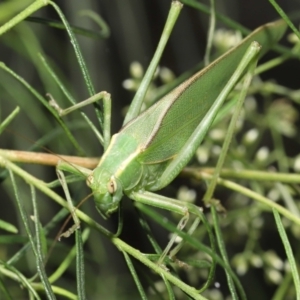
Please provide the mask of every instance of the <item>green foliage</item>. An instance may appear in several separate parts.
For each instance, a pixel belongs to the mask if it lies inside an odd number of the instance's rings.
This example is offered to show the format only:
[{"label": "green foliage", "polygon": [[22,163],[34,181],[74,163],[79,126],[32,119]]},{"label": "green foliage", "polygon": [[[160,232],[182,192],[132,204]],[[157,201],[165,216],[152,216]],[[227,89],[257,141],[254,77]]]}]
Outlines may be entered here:
[{"label": "green foliage", "polygon": [[[124,213],[122,235],[114,237],[119,221],[116,216],[106,222],[99,216],[91,198],[76,213],[82,225],[71,238],[56,242],[60,229],[69,212],[65,193],[58,189],[54,167],[40,165],[35,154],[36,165],[26,165],[19,154],[4,149],[36,151],[49,151],[61,155],[100,156],[102,152],[103,136],[102,104],[86,108],[62,118],[48,105],[47,92],[64,108],[103,90],[112,93],[113,133],[119,129],[132,94],[127,90],[136,91],[154,51],[169,8],[169,1],[133,1],[96,4],[87,7],[85,1],[64,3],[65,20],[53,2],[36,0],[26,11],[23,0],[13,2],[0,19],[4,26],[0,28],[1,61],[0,68],[1,142],[0,146],[1,184],[0,237],[0,298],[7,299],[56,299],[174,299],[189,299],[187,294],[196,299],[241,299],[300,299],[299,266],[300,210],[299,201],[299,146],[298,113],[300,94],[289,75],[292,66],[298,74],[299,44],[294,35],[287,47],[276,45],[276,57],[257,68],[236,126],[234,135],[217,183],[211,208],[204,207],[202,200],[213,176],[241,86],[237,87],[231,94],[188,168],[184,169],[180,177],[163,191],[164,195],[186,203],[200,219],[200,225],[193,216],[184,230],[176,228],[181,216],[169,205],[171,211],[159,210],[141,203],[122,200]],[[185,6],[178,20],[161,64],[187,72],[175,79],[171,71],[163,67],[158,70],[147,92],[144,106],[148,107],[168,91],[199,69],[199,65],[188,72],[186,65],[192,66],[205,55],[196,46],[203,43],[199,35],[206,32],[209,8],[193,0],[184,0]],[[235,30],[247,31],[241,25],[226,17],[222,7],[216,7],[217,24],[212,39],[212,61],[239,37]],[[76,175],[66,176],[71,198],[75,204],[90,194],[82,175],[83,169],[75,168]],[[168,256],[165,261],[169,270],[156,263],[169,238],[168,232],[175,233],[186,242],[177,255],[175,263]],[[50,21],[46,18],[23,21],[24,17],[31,16],[35,11],[53,16],[65,24],[68,30],[61,30],[59,23]],[[76,14],[83,9],[98,10],[107,23],[89,12],[83,19]],[[225,25],[234,31],[226,31],[226,38],[220,38],[219,29]],[[128,67],[134,61],[140,62],[132,65],[128,80]],[[279,17],[269,3],[275,19]],[[70,28],[75,28],[77,43]],[[272,20],[259,20],[259,25]],[[111,37],[107,29],[106,23],[110,25]],[[192,203],[204,209],[198,211]],[[266,70],[268,75],[257,75]],[[22,13],[13,19],[17,11]],[[69,28],[66,20],[72,24]]]}]

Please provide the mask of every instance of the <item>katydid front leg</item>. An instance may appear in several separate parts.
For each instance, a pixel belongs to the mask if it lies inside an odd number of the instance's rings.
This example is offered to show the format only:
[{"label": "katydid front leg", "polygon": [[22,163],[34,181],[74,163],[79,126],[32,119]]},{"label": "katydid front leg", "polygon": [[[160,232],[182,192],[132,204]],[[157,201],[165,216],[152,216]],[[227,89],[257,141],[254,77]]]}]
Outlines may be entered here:
[{"label": "katydid front leg", "polygon": [[61,108],[57,102],[52,96],[51,94],[47,94],[47,95],[50,99],[49,101],[49,105],[55,109],[61,117],[62,117],[74,111],[91,104],[97,102],[101,100],[103,101],[103,114],[104,118],[103,127],[103,140],[104,140],[103,144],[104,150],[106,150],[109,144],[111,137],[111,95],[105,91],[102,91],[89,98],[78,103],[68,108],[64,109]]},{"label": "katydid front leg", "polygon": [[66,238],[73,234],[76,230],[80,228],[80,221],[76,214],[76,207],[74,207],[69,191],[66,179],[63,171],[71,172],[71,173],[79,175],[85,178],[89,176],[90,175],[92,171],[88,169],[62,161],[59,161],[57,167],[56,165],[56,170],[57,176],[60,182],[65,194],[67,202],[68,202],[69,210],[74,221],[74,225],[73,225],[66,231],[59,235],[59,241],[61,237],[65,237]]},{"label": "katydid front leg", "polygon": [[[111,107],[111,98],[110,94],[104,91],[97,94],[87,99],[68,108],[64,109],[61,108],[53,97],[49,94],[46,95],[50,98],[49,105],[55,109],[61,117],[66,115],[87,105],[89,105],[100,100],[103,100],[104,114],[104,148],[105,150],[108,146],[110,139]],[[67,184],[64,174],[62,170],[74,173],[78,173],[87,177],[91,174],[91,170],[86,169],[78,166],[73,166],[69,164],[64,162],[60,162],[56,168],[57,175],[66,196],[70,211],[74,221],[74,225],[65,232],[60,235],[60,237],[68,237],[76,230],[80,227],[80,222],[75,212],[75,208],[72,202]]]},{"label": "katydid front leg", "polygon": [[[74,207],[73,203],[71,199],[66,179],[63,171],[66,171],[70,173],[76,174],[83,177],[88,179],[92,172],[90,169],[87,169],[77,165],[71,164],[67,162],[63,161],[59,161],[58,165],[56,167],[57,176],[60,182],[65,194],[68,204],[71,215],[75,223],[63,233],[59,235],[59,241],[61,237],[67,238],[71,235],[78,229],[80,228],[80,221],[76,214],[76,209],[79,207]],[[123,222],[122,211],[120,207],[118,218],[118,227],[116,233],[112,234],[112,236],[117,237],[121,234],[123,226]],[[81,201],[85,201],[85,200],[92,195],[90,195]],[[70,219],[69,217],[66,222]],[[82,203],[80,201],[79,205]]]},{"label": "katydid front leg", "polygon": [[76,209],[73,204],[69,191],[65,176],[64,175],[63,171],[59,170],[58,166],[56,169],[57,176],[60,182],[65,194],[72,217],[74,221],[74,225],[60,235],[58,239],[60,240],[62,236],[66,238],[73,234],[76,230],[80,228],[80,221],[75,212]]},{"label": "katydid front leg", "polygon": [[[187,234],[192,234],[197,227],[200,221],[204,219],[203,213],[201,208],[193,204],[185,202],[179,201],[175,199],[163,196],[154,193],[143,191],[145,192],[132,192],[129,197],[139,203],[145,204],[174,212],[183,216],[177,225],[177,229],[181,231],[187,223],[189,219],[189,215],[192,214],[196,216],[196,218],[189,230]],[[172,251],[171,249],[178,235],[174,234],[171,239],[160,256],[157,262],[159,265],[163,265],[166,256],[170,251],[170,259],[173,260],[178,252],[182,248],[183,242],[179,243]]]}]

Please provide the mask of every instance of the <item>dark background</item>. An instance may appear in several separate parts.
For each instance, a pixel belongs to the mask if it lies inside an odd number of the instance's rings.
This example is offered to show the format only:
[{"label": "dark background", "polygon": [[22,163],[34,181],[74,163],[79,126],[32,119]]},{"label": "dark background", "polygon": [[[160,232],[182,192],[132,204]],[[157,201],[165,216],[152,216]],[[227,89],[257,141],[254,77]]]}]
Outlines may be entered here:
[{"label": "dark background", "polygon": [[[122,82],[129,77],[129,66],[132,61],[139,61],[145,69],[150,62],[164,25],[170,5],[170,0],[113,0],[89,1],[73,0],[71,1],[56,1],[72,25],[97,30],[97,25],[89,19],[78,15],[79,10],[89,9],[99,13],[109,25],[111,32],[110,38],[96,40],[81,36],[77,37],[97,92],[105,90],[112,94],[113,112],[113,132],[118,131],[123,121],[122,108],[130,103],[133,95],[122,87]],[[24,91],[15,90],[15,82],[11,80],[11,84],[0,85],[1,119],[5,118],[17,104],[21,106],[22,111],[15,121],[9,127],[10,131],[3,133],[0,140],[0,148],[27,150],[31,145],[55,126],[55,122],[43,107],[36,108],[37,103],[29,104],[30,95]],[[166,66],[179,75],[202,60],[205,48],[208,23],[208,16],[185,5],[180,15],[161,62],[161,66]],[[54,62],[58,70],[69,82],[68,86],[78,101],[87,98],[88,94],[67,35],[64,31],[47,27],[36,23],[26,22],[26,26],[33,30],[44,52],[50,60]],[[113,300],[111,293],[118,295],[131,295],[132,283],[121,256],[104,237],[99,244],[88,245],[91,255],[100,255],[96,265],[90,266],[98,274],[107,290],[97,287],[101,296],[107,292]],[[22,32],[15,29],[0,37],[0,59],[16,72],[22,76],[43,95],[49,92],[59,99],[60,95],[52,86],[43,84],[39,78],[38,72],[29,59],[25,45],[33,41],[27,37],[20,43]],[[233,19],[251,30],[279,17],[268,1],[241,1],[243,0],[217,1],[217,11]],[[276,79],[283,85],[293,88],[299,88],[299,64],[292,61],[274,71],[271,76]],[[87,156],[100,156],[102,152],[100,145],[92,135],[78,129],[75,133]],[[11,222],[17,217],[9,194],[5,188],[1,195],[1,204],[0,217]],[[249,299],[268,299],[274,287],[269,287],[256,291],[252,288],[256,281],[255,274],[248,282],[244,282],[245,289],[249,294]],[[136,246],[139,242],[139,232],[131,230],[139,226],[131,223],[132,219],[129,214],[125,219],[128,225],[124,229],[124,239]],[[56,176],[53,168],[25,166],[28,170],[38,177],[48,181]],[[59,143],[60,138],[46,145],[51,151],[62,154],[75,155],[77,151],[70,145],[66,146]],[[277,1],[286,13],[294,12],[300,8],[299,2],[290,0]],[[59,208],[48,201],[41,209],[41,217],[46,219]],[[39,10],[35,15],[50,18],[59,19],[51,6]],[[79,190],[75,187],[73,192],[78,199],[83,198],[89,190]],[[1,73],[1,82],[9,82],[6,75]],[[116,228],[114,217],[111,225],[104,223],[107,227]],[[91,107],[84,110],[94,118]],[[91,214],[98,215],[93,211],[93,202],[89,208]],[[219,21],[217,27],[225,27]],[[118,291],[113,291],[113,287],[118,287]],[[141,248],[148,246],[139,244]],[[102,278],[103,273],[107,281]],[[65,243],[73,243],[69,240]]]}]

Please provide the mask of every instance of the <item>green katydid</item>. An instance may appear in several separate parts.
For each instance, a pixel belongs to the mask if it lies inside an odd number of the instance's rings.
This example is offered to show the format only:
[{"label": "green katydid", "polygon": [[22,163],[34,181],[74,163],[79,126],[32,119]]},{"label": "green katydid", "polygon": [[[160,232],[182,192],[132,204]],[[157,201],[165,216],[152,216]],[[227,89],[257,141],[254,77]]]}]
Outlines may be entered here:
[{"label": "green katydid", "polygon": [[[236,46],[205,68],[184,82],[144,112],[140,113],[140,109],[130,108],[123,128],[113,136],[97,167],[91,172],[84,172],[88,175],[87,184],[92,190],[97,209],[102,216],[107,217],[118,209],[120,201],[125,193],[131,199],[166,209],[164,204],[165,198],[153,193],[169,184],[189,161],[203,139],[225,99],[250,66],[255,64],[259,57],[269,50],[272,45],[281,38],[286,28],[284,21],[279,21],[261,26]],[[109,96],[105,91],[92,98],[78,104],[76,108],[85,105],[103,98],[107,100]],[[74,107],[62,111],[52,99],[51,104],[63,115],[72,111]],[[185,215],[189,209],[183,205],[178,205],[181,213]],[[178,208],[175,200],[169,198],[169,205],[173,205]]]},{"label": "green katydid", "polygon": [[[259,46],[250,42],[257,39],[262,45],[263,50],[267,50],[279,37],[284,29],[284,23],[273,23],[259,29],[237,47],[207,68],[192,77],[151,108],[145,112],[129,113],[124,127],[112,140],[98,166],[93,172],[88,171],[88,184],[92,188],[96,201],[96,206],[102,215],[107,217],[117,209],[122,197],[122,193],[135,200],[162,207],[165,199],[153,193],[167,184],[174,178],[188,161],[205,135],[217,112],[226,96],[238,80],[246,71],[249,65],[254,65],[258,56]],[[196,114],[188,131],[180,126],[184,126],[183,121],[190,119],[190,114],[185,112],[185,107]],[[178,201],[169,199],[168,208],[177,202],[180,210],[184,214],[188,211],[193,212],[188,205],[182,204]],[[126,148],[128,152],[119,157],[119,149],[123,149],[120,144],[124,139],[124,145],[133,141],[132,148]],[[180,142],[175,142],[167,132],[175,131],[176,135],[180,135]],[[102,173],[112,166],[112,168],[105,178]],[[206,93],[210,94],[212,91],[216,97],[211,96],[206,99]],[[126,184],[127,176],[131,181],[137,184]],[[128,168],[134,163],[136,172],[129,172],[134,168]],[[148,120],[152,121],[153,126],[149,128]],[[219,82],[210,82],[210,77]],[[176,110],[174,105],[180,105]],[[196,98],[189,98],[190,94]],[[96,95],[95,100],[101,98]],[[101,193],[101,186],[105,193]],[[170,149],[165,146],[170,144]],[[197,106],[191,106],[194,102]],[[202,111],[196,111],[200,107]]]},{"label": "green katydid", "polygon": [[[175,178],[181,170],[188,162],[203,138],[210,124],[205,126],[200,123],[199,130],[195,132],[199,123],[207,113],[213,104],[220,106],[225,97],[219,100],[220,104],[210,100],[216,99],[232,75],[232,70],[236,69],[240,59],[253,40],[257,41],[263,45],[278,39],[282,32],[278,30],[278,26],[272,23],[258,29],[240,44],[215,62],[186,81],[146,111],[131,121],[118,133],[114,135],[108,148],[97,167],[89,177],[88,183],[93,191],[97,207],[103,214],[107,216],[116,210],[124,192],[130,195],[130,191],[143,190],[155,191],[162,188]],[[246,64],[253,59],[259,49],[257,45],[253,44],[249,57],[244,57]],[[190,146],[187,142],[191,135],[196,141]],[[216,80],[216,73],[221,73],[221,78]],[[236,78],[234,84],[240,76],[241,72],[235,76]],[[215,115],[218,109],[214,107],[215,112],[210,112]],[[214,118],[210,118],[208,122],[212,122]]]}]

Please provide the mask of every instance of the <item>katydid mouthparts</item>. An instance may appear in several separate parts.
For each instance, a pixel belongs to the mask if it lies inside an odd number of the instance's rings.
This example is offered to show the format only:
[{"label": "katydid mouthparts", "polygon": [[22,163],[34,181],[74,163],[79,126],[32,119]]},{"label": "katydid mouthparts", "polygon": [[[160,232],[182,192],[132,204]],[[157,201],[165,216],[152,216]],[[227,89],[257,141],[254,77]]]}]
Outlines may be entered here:
[{"label": "katydid mouthparts", "polygon": [[271,48],[284,34],[286,25],[282,20],[259,27],[240,43],[180,85],[148,109],[132,119],[116,134],[112,138],[108,147],[98,165],[88,177],[87,182],[93,193],[97,209],[102,216],[107,217],[118,209],[123,193],[132,199],[138,192],[142,198],[143,191],[152,192],[161,189],[172,181],[189,161],[204,138],[218,112],[230,92],[245,73],[248,67]]}]

